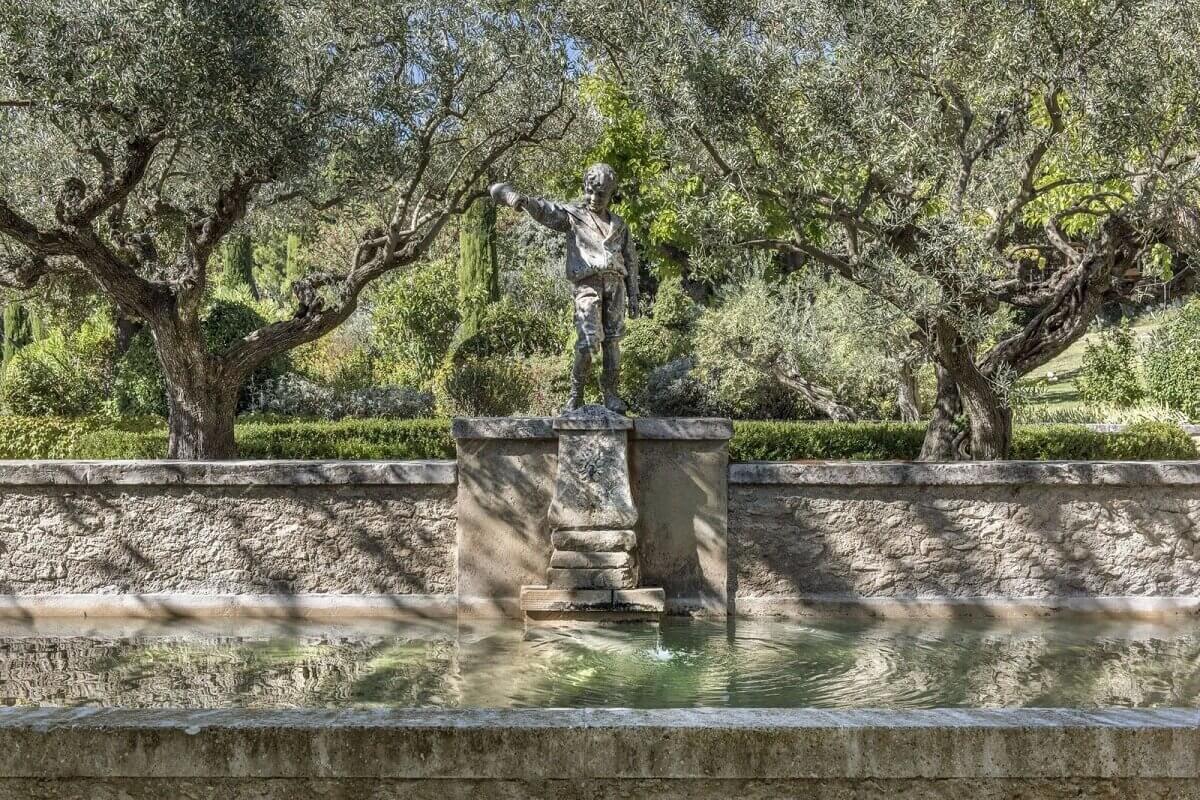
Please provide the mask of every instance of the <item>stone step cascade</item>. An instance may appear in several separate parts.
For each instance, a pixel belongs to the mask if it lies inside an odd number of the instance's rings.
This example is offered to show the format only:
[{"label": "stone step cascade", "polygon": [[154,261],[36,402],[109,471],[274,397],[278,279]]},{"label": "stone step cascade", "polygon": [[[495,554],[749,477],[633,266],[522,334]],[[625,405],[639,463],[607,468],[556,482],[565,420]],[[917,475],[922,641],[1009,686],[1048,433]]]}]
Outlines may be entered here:
[{"label": "stone step cascade", "polygon": [[639,580],[635,552],[636,536],[633,530],[608,531],[604,530],[586,531],[566,530],[553,532],[552,539],[555,549],[551,558],[547,581],[552,588],[578,588],[619,589],[634,588]]},{"label": "stone step cascade", "polygon": [[665,597],[661,589],[638,589],[637,538],[635,530],[638,518],[629,478],[628,437],[633,421],[594,404],[557,418],[551,423],[558,438],[558,464],[549,515],[553,548],[545,587],[523,586],[520,603],[525,614],[624,611],[637,615],[662,613]]}]

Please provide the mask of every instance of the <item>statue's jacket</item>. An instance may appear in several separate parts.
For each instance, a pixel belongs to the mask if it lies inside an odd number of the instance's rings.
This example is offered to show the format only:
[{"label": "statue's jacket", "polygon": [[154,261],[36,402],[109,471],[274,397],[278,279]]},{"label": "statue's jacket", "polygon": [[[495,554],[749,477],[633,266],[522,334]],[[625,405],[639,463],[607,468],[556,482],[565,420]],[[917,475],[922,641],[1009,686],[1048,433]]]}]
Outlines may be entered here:
[{"label": "statue's jacket", "polygon": [[620,216],[610,211],[608,223],[601,220],[586,206],[578,204],[562,204],[538,198],[524,197],[522,203],[524,209],[537,221],[551,229],[568,234],[566,275],[574,284],[598,274],[615,274],[624,277],[631,297],[637,298],[638,258],[628,226]]}]

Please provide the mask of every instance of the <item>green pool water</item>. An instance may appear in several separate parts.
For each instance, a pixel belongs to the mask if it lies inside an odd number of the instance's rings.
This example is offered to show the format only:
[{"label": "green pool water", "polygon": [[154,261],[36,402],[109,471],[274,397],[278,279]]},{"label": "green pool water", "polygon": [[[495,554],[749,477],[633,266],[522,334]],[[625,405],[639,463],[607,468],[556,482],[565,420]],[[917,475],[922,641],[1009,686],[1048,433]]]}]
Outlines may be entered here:
[{"label": "green pool water", "polygon": [[681,621],[652,625],[524,628],[518,624],[460,625],[452,622],[324,627],[284,624],[45,626],[0,624],[0,704],[15,705],[227,708],[351,707],[724,707],[917,708],[1022,706],[1091,708],[1200,705],[1200,625],[1062,622],[979,623],[974,622]]}]

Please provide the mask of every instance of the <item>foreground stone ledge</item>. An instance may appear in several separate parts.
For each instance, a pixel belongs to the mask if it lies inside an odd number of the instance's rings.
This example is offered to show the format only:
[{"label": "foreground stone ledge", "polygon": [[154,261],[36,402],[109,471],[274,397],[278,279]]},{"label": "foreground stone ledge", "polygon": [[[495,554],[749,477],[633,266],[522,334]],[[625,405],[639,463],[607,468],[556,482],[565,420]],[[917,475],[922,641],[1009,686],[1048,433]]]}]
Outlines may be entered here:
[{"label": "foreground stone ledge", "polygon": [[456,462],[451,460],[377,461],[313,461],[291,460],[225,461],[205,462],[154,460],[68,461],[11,461],[0,461],[0,485],[48,485],[52,486],[91,485],[305,486],[324,485],[452,485],[456,483]]},{"label": "foreground stone ledge", "polygon": [[757,462],[735,463],[730,466],[730,483],[746,485],[862,486],[978,486],[1001,485],[1112,486],[1200,486],[1200,461],[1118,462],[1083,461],[1043,462],[1034,461],[923,463],[909,462]]},{"label": "foreground stone ledge", "polygon": [[1200,711],[1189,709],[1081,711],[1067,710],[1013,710],[845,711],[750,709],[632,710],[426,710],[334,711],[18,709],[0,708],[0,786],[5,779],[232,779],[330,778],[480,781],[597,780],[862,780],[964,779],[983,780],[1175,780],[1193,786],[1200,773]]}]

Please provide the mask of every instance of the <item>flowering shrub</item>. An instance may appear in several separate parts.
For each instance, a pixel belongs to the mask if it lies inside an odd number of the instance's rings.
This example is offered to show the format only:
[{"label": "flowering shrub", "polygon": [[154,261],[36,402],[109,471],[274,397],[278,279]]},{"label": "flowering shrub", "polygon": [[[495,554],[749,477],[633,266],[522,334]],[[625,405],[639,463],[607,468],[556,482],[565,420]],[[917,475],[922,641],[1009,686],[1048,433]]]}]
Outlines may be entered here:
[{"label": "flowering shrub", "polygon": [[294,373],[286,373],[278,378],[261,382],[252,389],[248,411],[281,416],[335,420],[345,418],[414,418],[431,416],[433,411],[433,397],[430,393],[399,386],[384,386],[347,390],[336,389],[322,386]]}]

